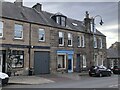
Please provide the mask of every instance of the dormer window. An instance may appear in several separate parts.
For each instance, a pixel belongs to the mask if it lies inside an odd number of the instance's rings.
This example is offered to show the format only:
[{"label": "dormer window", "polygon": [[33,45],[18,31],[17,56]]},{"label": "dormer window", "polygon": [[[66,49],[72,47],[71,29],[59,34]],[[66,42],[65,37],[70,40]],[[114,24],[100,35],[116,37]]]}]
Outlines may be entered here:
[{"label": "dormer window", "polygon": [[60,13],[57,13],[51,17],[56,23],[62,26],[66,26],[66,19],[68,18]]},{"label": "dormer window", "polygon": [[56,18],[56,23],[62,26],[66,26],[66,17],[65,16],[57,15]]}]

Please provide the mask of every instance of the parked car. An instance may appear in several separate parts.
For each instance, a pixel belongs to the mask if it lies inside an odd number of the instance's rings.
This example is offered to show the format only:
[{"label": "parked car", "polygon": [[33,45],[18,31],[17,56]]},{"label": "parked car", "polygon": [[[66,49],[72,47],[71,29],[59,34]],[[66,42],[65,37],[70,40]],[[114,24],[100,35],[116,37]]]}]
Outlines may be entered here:
[{"label": "parked car", "polygon": [[120,67],[116,66],[115,65],[112,69],[113,73],[116,74],[120,74]]},{"label": "parked car", "polygon": [[106,67],[102,65],[100,66],[92,66],[89,71],[89,76],[100,76],[98,77],[107,76],[111,76],[112,72],[111,70],[106,68]]},{"label": "parked car", "polygon": [[0,72],[0,85],[3,85],[1,86],[6,85],[7,85],[9,80],[9,76],[5,73]]}]

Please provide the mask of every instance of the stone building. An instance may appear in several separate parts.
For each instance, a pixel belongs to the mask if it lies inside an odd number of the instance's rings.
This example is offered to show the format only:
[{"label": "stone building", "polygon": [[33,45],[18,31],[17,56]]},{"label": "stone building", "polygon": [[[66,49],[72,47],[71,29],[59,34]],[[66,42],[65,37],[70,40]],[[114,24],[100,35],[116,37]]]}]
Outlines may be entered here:
[{"label": "stone building", "polygon": [[109,68],[120,65],[120,55],[119,54],[120,42],[116,42],[112,44],[107,50],[107,67]]},{"label": "stone building", "polygon": [[[86,12],[86,17],[83,21],[75,20],[64,15],[60,13],[53,14],[42,10],[42,5],[38,3],[31,8],[23,6],[23,4],[22,0],[20,0],[21,2],[18,2],[19,0],[17,0],[13,3],[7,2],[2,2],[2,13],[0,21],[0,46],[1,54],[0,52],[1,70],[3,72],[7,72],[8,70],[8,58],[11,54],[12,58],[12,65],[11,65],[14,72],[18,74],[27,75],[30,68],[34,68],[33,69],[35,75],[41,74],[45,74],[60,71],[64,71],[69,73],[74,72],[80,72],[84,70],[88,70],[88,68],[92,65],[99,65],[103,64],[106,59],[106,36],[96,29],[94,33],[95,35],[93,41],[93,32],[91,29],[91,20],[89,16],[88,12]],[[93,42],[94,40],[94,44],[93,46]]]}]

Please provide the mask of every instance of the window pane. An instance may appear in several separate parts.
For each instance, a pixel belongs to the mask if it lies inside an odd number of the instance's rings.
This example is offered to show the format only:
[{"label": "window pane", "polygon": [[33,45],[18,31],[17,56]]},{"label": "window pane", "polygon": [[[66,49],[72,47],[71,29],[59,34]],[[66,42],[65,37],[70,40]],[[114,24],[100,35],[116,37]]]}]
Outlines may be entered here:
[{"label": "window pane", "polygon": [[56,19],[56,21],[59,25],[60,23],[60,17],[57,16]]},{"label": "window pane", "polygon": [[23,26],[21,25],[15,24],[15,30],[23,30]]},{"label": "window pane", "polygon": [[15,24],[15,28],[14,35],[15,38],[24,38],[22,37],[23,33],[23,26],[21,25]]},{"label": "window pane", "polygon": [[59,37],[63,37],[63,32],[59,32]]},{"label": "window pane", "polygon": [[0,21],[0,28],[3,28],[3,22]]},{"label": "window pane", "polygon": [[61,17],[61,25],[64,26],[65,26],[65,17]]},{"label": "window pane", "polygon": [[94,48],[97,48],[97,40],[95,36],[94,37]]},{"label": "window pane", "polygon": [[3,34],[3,29],[0,28],[0,36],[4,35]]},{"label": "window pane", "polygon": [[78,36],[78,46],[81,47],[81,36]]},{"label": "window pane", "polygon": [[22,32],[20,31],[15,31],[15,38],[22,38]]},{"label": "window pane", "polygon": [[63,46],[64,44],[64,33],[63,32],[59,32],[59,45]]},{"label": "window pane", "polygon": [[57,60],[58,64],[58,68],[65,68],[65,55],[58,55],[58,62]]},{"label": "window pane", "polygon": [[72,34],[70,33],[68,33],[68,45],[72,45]]},{"label": "window pane", "polygon": [[3,36],[3,22],[0,22],[0,36]]},{"label": "window pane", "polygon": [[84,39],[84,35],[81,36],[82,40],[81,38],[82,43],[82,47],[84,47],[84,42],[85,44]]},{"label": "window pane", "polygon": [[39,29],[39,40],[41,41],[45,41],[45,33],[44,29]]},{"label": "window pane", "polygon": [[59,38],[59,44],[63,44],[63,39],[61,38]]},{"label": "window pane", "polygon": [[86,58],[84,54],[83,57],[83,68],[86,68]]},{"label": "window pane", "polygon": [[100,40],[100,49],[102,49],[102,38],[100,38],[99,42]]}]

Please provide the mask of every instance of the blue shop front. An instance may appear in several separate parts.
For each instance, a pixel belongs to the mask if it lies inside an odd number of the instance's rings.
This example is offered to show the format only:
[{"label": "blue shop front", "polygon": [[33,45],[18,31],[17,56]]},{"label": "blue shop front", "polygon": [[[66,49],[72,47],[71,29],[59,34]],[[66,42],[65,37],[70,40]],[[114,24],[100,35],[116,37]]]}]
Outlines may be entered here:
[{"label": "blue shop front", "polygon": [[57,69],[59,70],[63,69],[67,70],[68,74],[69,73],[73,72],[73,61],[74,51],[72,50],[58,50],[57,53]]}]

